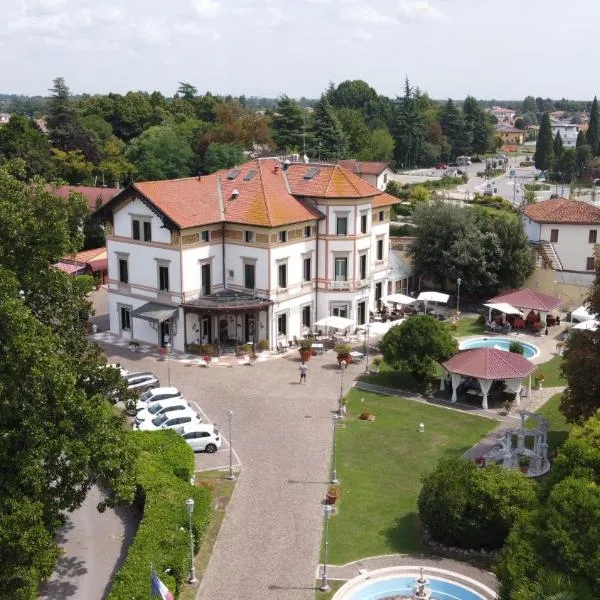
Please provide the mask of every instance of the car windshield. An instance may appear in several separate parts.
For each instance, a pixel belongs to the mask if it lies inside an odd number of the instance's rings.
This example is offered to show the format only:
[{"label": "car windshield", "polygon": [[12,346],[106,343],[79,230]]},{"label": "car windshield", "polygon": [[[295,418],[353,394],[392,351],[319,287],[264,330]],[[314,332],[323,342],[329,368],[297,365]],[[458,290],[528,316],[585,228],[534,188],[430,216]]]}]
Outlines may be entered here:
[{"label": "car windshield", "polygon": [[163,415],[159,415],[152,420],[153,425],[157,427],[158,427],[164,423],[168,418],[167,414],[161,414]]},{"label": "car windshield", "polygon": [[147,390],[140,398],[140,400],[143,402],[147,402],[152,396],[152,390]]},{"label": "car windshield", "polygon": [[155,414],[162,409],[162,407],[161,403],[157,402],[157,403],[151,405],[148,410],[151,414]]}]

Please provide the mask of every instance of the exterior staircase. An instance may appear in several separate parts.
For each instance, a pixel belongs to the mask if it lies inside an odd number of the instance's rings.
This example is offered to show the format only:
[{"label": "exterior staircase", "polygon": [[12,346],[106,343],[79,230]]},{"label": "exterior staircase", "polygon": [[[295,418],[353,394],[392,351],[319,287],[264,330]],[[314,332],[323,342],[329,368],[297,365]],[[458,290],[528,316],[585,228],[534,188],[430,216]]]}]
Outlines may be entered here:
[{"label": "exterior staircase", "polygon": [[538,255],[536,263],[536,266],[550,268],[556,271],[562,271],[563,267],[552,243],[546,240],[541,240],[531,244],[537,251]]}]

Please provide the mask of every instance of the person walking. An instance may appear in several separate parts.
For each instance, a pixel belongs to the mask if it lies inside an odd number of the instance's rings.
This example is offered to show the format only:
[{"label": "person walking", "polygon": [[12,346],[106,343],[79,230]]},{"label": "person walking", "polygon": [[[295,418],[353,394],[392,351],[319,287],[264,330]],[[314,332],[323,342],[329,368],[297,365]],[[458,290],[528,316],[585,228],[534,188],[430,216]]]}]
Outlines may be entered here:
[{"label": "person walking", "polygon": [[300,377],[300,384],[305,383],[306,383],[307,374],[308,368],[304,361],[302,361],[300,367],[299,365]]}]

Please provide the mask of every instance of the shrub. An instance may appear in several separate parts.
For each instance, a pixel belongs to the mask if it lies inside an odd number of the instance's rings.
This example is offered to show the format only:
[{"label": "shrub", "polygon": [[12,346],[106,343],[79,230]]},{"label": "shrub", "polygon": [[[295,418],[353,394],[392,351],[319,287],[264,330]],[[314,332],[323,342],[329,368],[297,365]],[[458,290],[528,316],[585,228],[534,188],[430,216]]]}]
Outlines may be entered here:
[{"label": "shrub", "polygon": [[522,343],[517,341],[511,341],[510,345],[509,346],[509,352],[511,352],[517,354],[524,355],[525,349]]},{"label": "shrub", "polygon": [[303,339],[299,341],[299,350],[304,351],[311,350],[312,348],[312,343],[313,343],[311,339]]},{"label": "shrub", "polygon": [[537,183],[529,182],[531,183],[526,183],[524,187],[525,187],[526,190],[535,192],[538,191],[546,191],[551,189],[551,186],[547,184],[541,183]]},{"label": "shrub", "polygon": [[262,339],[258,341],[257,347],[258,351],[265,351],[269,349],[269,344],[267,340],[266,339]]},{"label": "shrub", "polygon": [[495,465],[480,470],[471,462],[456,456],[441,460],[434,471],[423,477],[423,485],[418,502],[421,521],[434,539],[444,544],[464,548],[478,548],[496,549],[502,546],[515,520],[525,511],[534,507],[536,502],[535,484],[523,477],[521,473]]},{"label": "shrub", "polygon": [[414,236],[416,232],[416,227],[412,225],[408,224],[395,224],[391,223],[390,226],[390,236],[394,236],[398,237],[405,236]]},{"label": "shrub", "polygon": [[196,551],[208,528],[211,512],[211,495],[208,489],[191,486],[189,482],[194,472],[194,459],[192,450],[176,432],[170,431],[132,433],[134,444],[139,450],[137,465],[137,493],[136,502],[144,513],[134,540],[129,548],[126,559],[115,576],[108,598],[110,600],[143,600],[147,598],[150,575],[149,567],[151,563],[170,590],[177,596],[189,570],[188,517],[185,508],[185,500],[191,496],[195,502],[192,524]]},{"label": "shrub", "polygon": [[520,167],[529,167],[534,166],[534,162],[532,161],[521,161],[519,164]]}]

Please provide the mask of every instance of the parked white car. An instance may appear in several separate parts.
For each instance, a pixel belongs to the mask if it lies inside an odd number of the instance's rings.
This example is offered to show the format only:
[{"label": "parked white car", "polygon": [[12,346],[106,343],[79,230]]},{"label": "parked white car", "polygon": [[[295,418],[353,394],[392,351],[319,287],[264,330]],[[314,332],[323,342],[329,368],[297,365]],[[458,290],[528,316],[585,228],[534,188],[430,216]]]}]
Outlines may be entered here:
[{"label": "parked white car", "polygon": [[144,393],[149,389],[160,387],[160,381],[153,373],[147,372],[137,372],[135,373],[129,373],[123,377],[127,382],[127,389],[135,391],[140,394]]},{"label": "parked white car", "polygon": [[191,423],[175,429],[181,435],[194,452],[203,451],[210,453],[214,453],[221,447],[222,441],[219,431],[215,425],[207,423]]},{"label": "parked white car", "polygon": [[175,397],[153,402],[138,412],[135,418],[135,423],[138,425],[145,421],[149,421],[160,415],[180,410],[191,410],[191,408],[185,399],[181,397]]},{"label": "parked white car", "polygon": [[136,407],[137,411],[139,411],[149,407],[149,405],[155,402],[172,398],[183,398],[181,393],[176,387],[159,387],[148,390],[142,394],[137,402]]},{"label": "parked white car", "polygon": [[154,431],[164,429],[175,429],[183,426],[187,424],[199,422],[198,416],[193,410],[188,408],[175,411],[161,413],[150,420],[142,421],[139,425],[137,424],[133,427],[139,431]]}]

